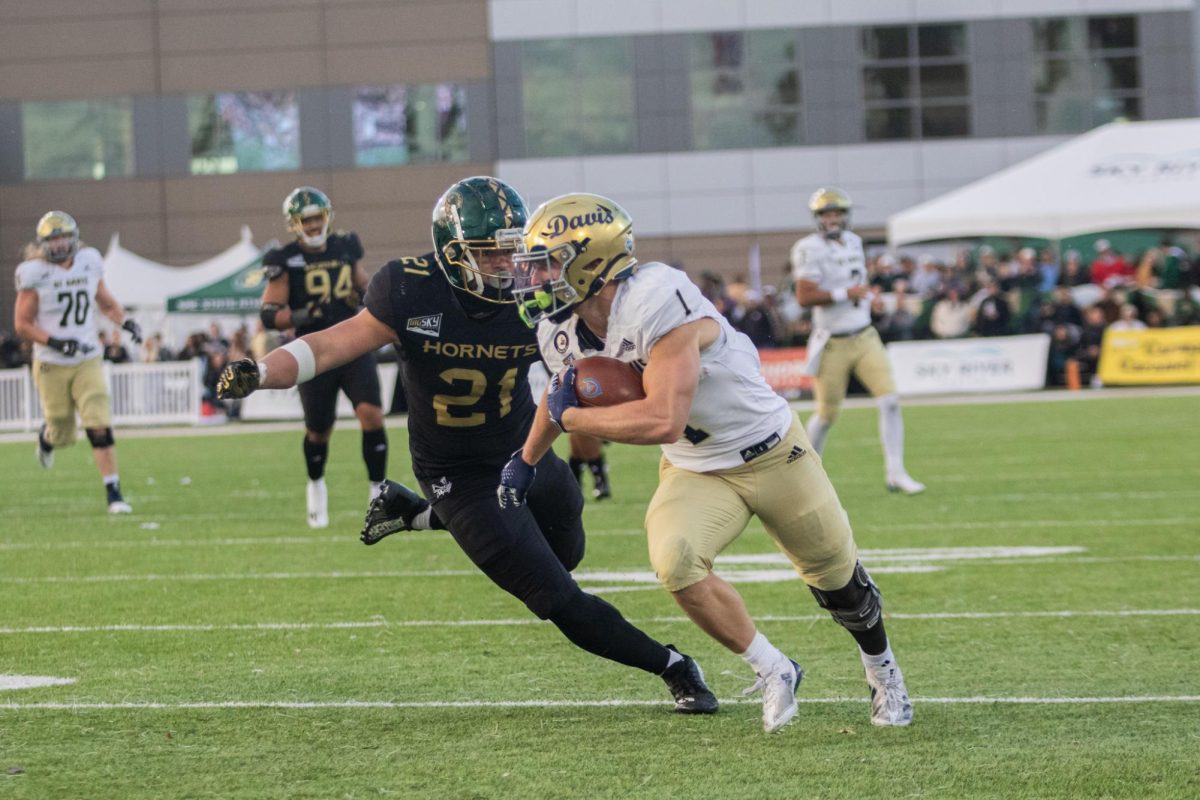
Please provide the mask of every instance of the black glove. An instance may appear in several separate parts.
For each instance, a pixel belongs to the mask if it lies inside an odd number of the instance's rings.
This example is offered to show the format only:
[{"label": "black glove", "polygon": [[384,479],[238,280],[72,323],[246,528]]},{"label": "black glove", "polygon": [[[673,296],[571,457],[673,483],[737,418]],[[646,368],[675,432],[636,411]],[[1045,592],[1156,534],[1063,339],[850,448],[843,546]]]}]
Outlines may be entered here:
[{"label": "black glove", "polygon": [[293,327],[302,327],[307,326],[324,318],[324,307],[316,302],[308,304],[305,308],[291,310],[291,323]]},{"label": "black glove", "polygon": [[523,460],[521,450],[517,450],[512,456],[502,470],[497,493],[498,501],[501,508],[516,508],[521,506],[525,503],[526,495],[536,475],[536,467],[530,465]]},{"label": "black glove", "polygon": [[247,396],[259,388],[261,378],[259,366],[255,360],[248,358],[244,358],[230,363],[225,366],[218,378],[216,385],[216,394],[218,399],[239,399]]},{"label": "black glove", "polygon": [[91,348],[89,347],[82,347],[79,341],[71,338],[61,339],[53,337],[49,337],[46,345],[69,357],[81,352],[86,354]]},{"label": "black glove", "polygon": [[556,375],[550,382],[547,404],[551,420],[561,431],[566,432],[562,422],[562,416],[568,408],[578,407],[579,403],[575,389],[574,380],[576,371],[574,366],[568,366],[560,375]]},{"label": "black glove", "polygon": [[128,332],[134,344],[141,344],[143,340],[141,329],[139,325],[132,318],[126,318],[121,327],[124,331]]}]

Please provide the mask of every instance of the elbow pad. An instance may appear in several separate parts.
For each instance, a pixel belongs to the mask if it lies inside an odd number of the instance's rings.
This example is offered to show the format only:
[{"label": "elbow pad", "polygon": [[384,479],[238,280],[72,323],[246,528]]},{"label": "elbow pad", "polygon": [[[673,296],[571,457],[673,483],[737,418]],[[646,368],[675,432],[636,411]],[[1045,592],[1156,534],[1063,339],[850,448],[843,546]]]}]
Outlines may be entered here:
[{"label": "elbow pad", "polygon": [[282,305],[273,303],[264,303],[261,308],[260,313],[260,318],[264,324],[269,329],[276,329],[276,317],[278,313],[283,307]]}]

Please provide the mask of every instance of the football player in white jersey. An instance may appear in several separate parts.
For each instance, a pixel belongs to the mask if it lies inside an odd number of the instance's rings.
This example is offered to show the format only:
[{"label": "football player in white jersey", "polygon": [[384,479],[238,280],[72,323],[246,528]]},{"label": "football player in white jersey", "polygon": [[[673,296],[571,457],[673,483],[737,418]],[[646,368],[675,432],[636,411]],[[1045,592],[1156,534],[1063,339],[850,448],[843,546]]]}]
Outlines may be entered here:
[{"label": "football player in white jersey", "polygon": [[814,376],[815,411],[806,428],[815,451],[822,453],[828,432],[838,416],[853,372],[876,399],[879,411],[879,430],[885,458],[887,489],[912,495],[924,491],[925,486],[908,475],[904,463],[904,435],[903,420],[888,356],[876,329],[871,325],[869,288],[862,239],[849,230],[850,197],[837,188],[819,188],[811,197],[809,203],[818,231],[797,241],[791,251],[792,274],[799,304],[813,308],[813,332],[808,345],[808,373]]},{"label": "football player in white jersey", "polygon": [[[763,691],[763,728],[770,733],[785,725],[798,710],[795,692],[804,672],[759,632],[738,592],[712,571],[714,561],[756,515],[826,610],[857,639],[870,688],[873,724],[892,726],[911,722],[911,703],[884,630],[879,591],[860,563],[846,514],[795,412],[762,379],[757,351],[746,336],[736,332],[684,273],[661,263],[637,264],[630,216],[612,200],[592,194],[569,194],[546,202],[531,215],[523,231],[523,247],[514,260],[514,293],[526,322],[537,327],[540,352],[554,375],[525,443],[503,469],[497,495],[503,508],[521,505],[541,459],[561,432],[582,432],[619,442],[661,445],[660,483],[645,516],[651,562],[660,581],[694,622],[719,643],[746,659],[759,678],[753,689]],[[573,362],[593,354],[613,357],[642,367],[646,399],[609,407],[581,407],[575,394]]]},{"label": "football player in white jersey", "polygon": [[80,246],[78,226],[71,216],[61,211],[50,211],[37,222],[36,240],[27,253],[31,257],[16,268],[15,331],[33,344],[33,376],[41,399],[44,421],[38,438],[37,459],[47,469],[53,466],[54,449],[74,445],[77,411],[81,419],[106,490],[109,513],[129,513],[132,509],[122,496],[118,476],[109,397],[101,366],[102,357],[95,317],[96,309],[129,333],[136,344],[141,342],[141,331],[135,321],[129,319],[103,283],[103,259],[95,248]]}]

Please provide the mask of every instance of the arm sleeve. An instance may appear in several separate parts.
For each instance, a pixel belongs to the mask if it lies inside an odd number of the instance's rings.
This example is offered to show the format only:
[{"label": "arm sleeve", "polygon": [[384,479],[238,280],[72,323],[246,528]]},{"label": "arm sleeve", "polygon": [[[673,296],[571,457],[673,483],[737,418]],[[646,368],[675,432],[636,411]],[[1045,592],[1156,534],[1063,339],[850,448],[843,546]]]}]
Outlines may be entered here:
[{"label": "arm sleeve", "polygon": [[638,301],[638,315],[644,324],[644,345],[647,352],[668,332],[685,324],[708,316],[703,310],[705,303],[699,288],[680,273],[680,278],[642,293]]},{"label": "arm sleeve", "polygon": [[262,260],[263,269],[265,277],[268,281],[273,280],[284,273],[285,267],[282,256],[282,251],[276,248],[272,248],[263,255]]},{"label": "arm sleeve", "polygon": [[794,245],[791,255],[792,267],[792,275],[794,279],[809,281],[820,285],[823,277],[819,255],[809,248],[802,239]]},{"label": "arm sleeve", "polygon": [[401,329],[397,325],[398,315],[393,304],[392,280],[395,272],[393,263],[388,263],[375,273],[368,286],[364,304],[371,314],[398,333]]}]

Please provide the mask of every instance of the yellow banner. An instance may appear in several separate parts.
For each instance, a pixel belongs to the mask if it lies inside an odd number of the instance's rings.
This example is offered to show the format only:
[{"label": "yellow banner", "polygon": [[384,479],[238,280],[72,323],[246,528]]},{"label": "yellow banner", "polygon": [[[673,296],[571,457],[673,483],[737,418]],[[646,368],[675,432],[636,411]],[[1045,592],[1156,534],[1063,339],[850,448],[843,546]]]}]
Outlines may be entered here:
[{"label": "yellow banner", "polygon": [[1200,383],[1200,325],[1174,328],[1152,329],[1137,331],[1106,331],[1103,339],[1099,369],[1100,378],[1104,384],[1185,384]]}]

